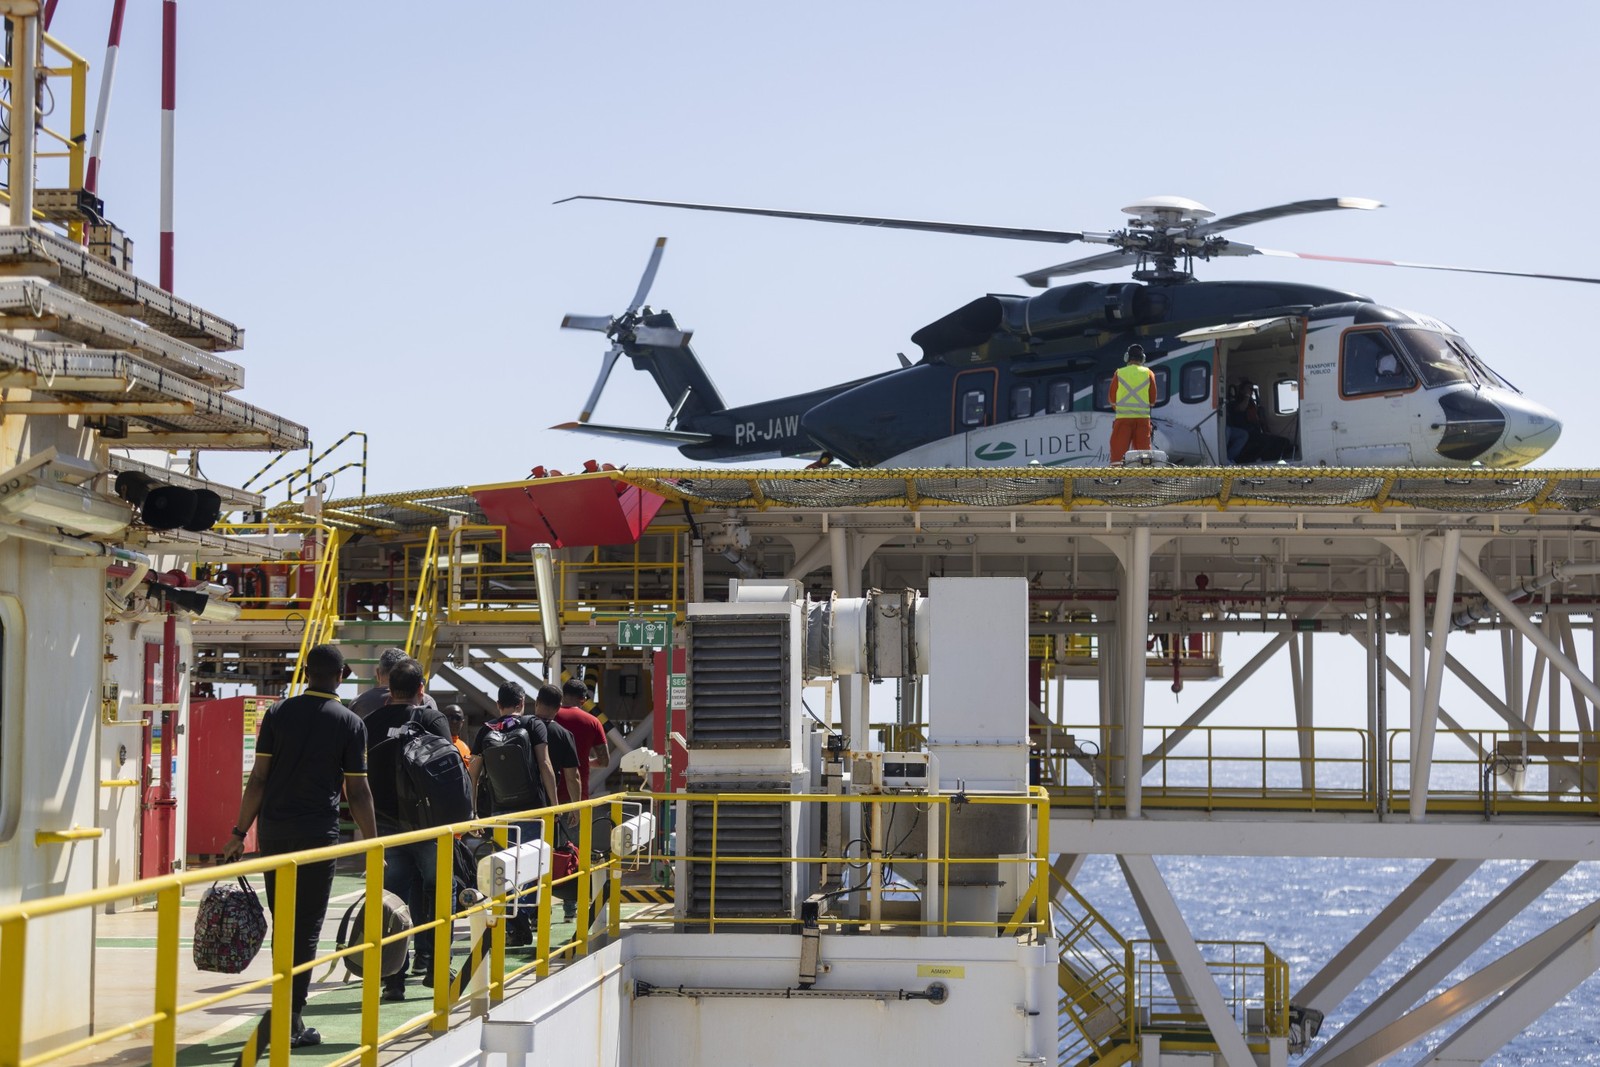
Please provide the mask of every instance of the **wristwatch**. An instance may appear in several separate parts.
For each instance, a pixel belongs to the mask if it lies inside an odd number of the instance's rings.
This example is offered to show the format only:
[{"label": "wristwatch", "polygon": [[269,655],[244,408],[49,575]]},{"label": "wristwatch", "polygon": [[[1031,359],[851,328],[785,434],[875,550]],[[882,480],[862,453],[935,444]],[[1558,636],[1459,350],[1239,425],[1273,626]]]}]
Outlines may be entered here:
[{"label": "wristwatch", "polygon": [[242,840],[247,836],[247,831],[236,826],[231,831],[232,836]]}]

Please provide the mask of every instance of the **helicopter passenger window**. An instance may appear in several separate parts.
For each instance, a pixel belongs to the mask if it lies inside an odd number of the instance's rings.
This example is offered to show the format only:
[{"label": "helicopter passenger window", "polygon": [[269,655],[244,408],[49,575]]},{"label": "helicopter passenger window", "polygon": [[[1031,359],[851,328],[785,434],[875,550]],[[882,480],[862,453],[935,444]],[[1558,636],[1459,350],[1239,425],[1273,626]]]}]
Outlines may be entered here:
[{"label": "helicopter passenger window", "polygon": [[1279,380],[1275,383],[1273,392],[1275,412],[1279,415],[1292,415],[1298,412],[1300,404],[1300,388],[1298,380],[1285,378]]},{"label": "helicopter passenger window", "polygon": [[985,390],[969,390],[962,395],[961,408],[961,422],[963,426],[979,426],[985,423],[988,398]]},{"label": "helicopter passenger window", "polygon": [[1381,329],[1351,330],[1345,334],[1342,345],[1341,393],[1346,397],[1404,391],[1415,387],[1416,380],[1409,367],[1400,357],[1388,332]]},{"label": "helicopter passenger window", "polygon": [[1180,373],[1180,399],[1185,403],[1199,403],[1211,400],[1211,382],[1210,365],[1205,362],[1196,360],[1186,364]]},{"label": "helicopter passenger window", "polygon": [[1074,390],[1073,383],[1069,378],[1053,381],[1049,384],[1047,398],[1047,412],[1052,413],[1060,413],[1070,411],[1072,407]]},{"label": "helicopter passenger window", "polygon": [[1033,402],[1034,386],[1027,384],[1021,384],[1013,387],[1011,391],[1010,404],[1010,419],[1021,419],[1030,417],[1033,413]]},{"label": "helicopter passenger window", "polygon": [[1169,387],[1170,375],[1168,367],[1152,368],[1156,393],[1156,399],[1154,407],[1164,406],[1171,401],[1171,392]]},{"label": "helicopter passenger window", "polygon": [[1476,380],[1473,371],[1460,351],[1439,332],[1417,328],[1400,328],[1395,331],[1418,367],[1425,386],[1431,387]]},{"label": "helicopter passenger window", "polygon": [[1094,409],[1103,412],[1111,412],[1115,410],[1110,398],[1110,392],[1113,376],[1108,374],[1102,376],[1097,380],[1093,395],[1094,401]]}]

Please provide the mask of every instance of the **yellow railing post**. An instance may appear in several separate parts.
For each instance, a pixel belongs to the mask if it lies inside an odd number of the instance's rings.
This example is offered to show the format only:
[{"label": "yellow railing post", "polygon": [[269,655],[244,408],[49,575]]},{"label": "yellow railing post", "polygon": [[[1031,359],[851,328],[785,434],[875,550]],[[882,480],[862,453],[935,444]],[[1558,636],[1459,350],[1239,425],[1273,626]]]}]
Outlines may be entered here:
[{"label": "yellow railing post", "polygon": [[593,833],[592,807],[577,810],[577,817],[580,822],[578,840],[578,856],[579,862],[577,887],[578,897],[576,915],[577,926],[575,935],[579,956],[588,955],[589,931],[592,897],[592,884],[591,865]]},{"label": "yellow railing post", "polygon": [[433,983],[433,1015],[429,1025],[429,1030],[437,1033],[447,1031],[449,1022],[451,957],[453,917],[457,904],[453,896],[454,836],[444,831],[436,839],[434,908],[433,915],[438,924],[429,934],[433,942],[432,961]]},{"label": "yellow railing post", "polygon": [[540,879],[537,906],[536,933],[536,953],[538,978],[548,977],[550,962],[550,937],[551,899],[553,895],[554,837],[555,817],[546,813],[540,818],[541,840],[550,846],[551,860],[544,865]]},{"label": "yellow railing post", "polygon": [[27,928],[26,916],[19,915],[0,923],[0,1067],[20,1067],[22,1058]]},{"label": "yellow railing post", "polygon": [[[489,980],[487,984],[488,998],[491,1005],[499,1003],[505,996],[505,961],[506,931],[510,910],[506,903],[496,904],[493,914],[497,920],[490,926]],[[494,825],[493,836],[497,850],[503,850],[508,847],[509,831],[505,823]]]},{"label": "yellow railing post", "polygon": [[152,1067],[175,1067],[177,1059],[176,1039],[178,996],[178,952],[182,886],[174,883],[157,892],[157,929],[154,1010],[158,1017],[152,1029]]},{"label": "yellow railing post", "polygon": [[[620,935],[622,884],[621,857],[612,851],[608,864],[610,875],[608,889],[608,913],[607,930],[610,937],[614,938]],[[619,801],[613,801],[610,806],[611,817],[610,824],[613,828],[621,826],[624,820],[623,804]],[[653,850],[653,843],[648,847]]]},{"label": "yellow railing post", "polygon": [[288,1067],[292,1016],[295,920],[298,862],[292,862],[276,870],[274,877],[273,898],[272,958],[274,977],[271,996],[270,1059],[271,1067]]},{"label": "yellow railing post", "polygon": [[369,905],[364,910],[361,936],[366,945],[362,953],[362,1009],[360,1035],[360,1061],[363,1067],[376,1067],[378,1058],[380,988],[383,949],[378,944],[383,935],[382,925],[383,909],[371,904],[383,901],[385,864],[382,845],[374,844],[365,854],[365,899]]}]

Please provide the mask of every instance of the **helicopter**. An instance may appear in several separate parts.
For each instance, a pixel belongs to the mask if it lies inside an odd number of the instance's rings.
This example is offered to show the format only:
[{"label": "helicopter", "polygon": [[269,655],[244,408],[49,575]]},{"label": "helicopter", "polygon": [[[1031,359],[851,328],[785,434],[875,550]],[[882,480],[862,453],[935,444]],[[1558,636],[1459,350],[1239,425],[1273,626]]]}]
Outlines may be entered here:
[{"label": "helicopter", "polygon": [[[1043,230],[586,195],[562,200],[592,200],[1054,243],[1110,244],[1111,251],[1021,274],[1038,296],[986,294],[913,333],[923,357],[877,374],[806,393],[733,408],[726,407],[670,314],[643,305],[666,241],[659,238],[633,301],[620,316],[567,316],[562,327],[602,331],[613,341],[581,416],[558,428],[676,445],[687,458],[726,461],[816,455],[858,467],[1104,466],[1114,418],[1109,386],[1129,344],[1141,344],[1156,380],[1152,446],[1171,463],[1215,466],[1264,462],[1342,466],[1521,467],[1547,452],[1561,435],[1561,421],[1490,367],[1455,329],[1427,315],[1384,306],[1361,294],[1292,282],[1196,280],[1195,260],[1257,255],[1595,283],[1600,279],[1279,251],[1224,238],[1222,231],[1305,213],[1381,208],[1375,200],[1347,197],[1305,200],[1220,217],[1200,203],[1178,196],[1151,196],[1122,209],[1131,219],[1120,229],[1100,232]],[[652,376],[672,408],[662,431],[589,422],[613,366],[623,355]],[[1132,282],[1049,284],[1059,278],[1132,265]]]}]

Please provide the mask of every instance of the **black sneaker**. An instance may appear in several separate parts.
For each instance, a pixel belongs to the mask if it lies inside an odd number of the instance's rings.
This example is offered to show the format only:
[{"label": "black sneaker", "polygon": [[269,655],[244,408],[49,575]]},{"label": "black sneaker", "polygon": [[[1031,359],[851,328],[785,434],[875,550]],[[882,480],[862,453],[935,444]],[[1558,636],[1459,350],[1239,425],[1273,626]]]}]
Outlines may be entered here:
[{"label": "black sneaker", "polygon": [[403,980],[400,982],[384,981],[381,998],[384,1002],[400,1002],[406,1000],[406,992]]},{"label": "black sneaker", "polygon": [[[421,976],[420,981],[423,986],[431,989],[434,985],[434,975],[432,969]],[[450,970],[448,980],[449,984],[453,986],[457,980],[458,972],[454,970]]]}]

